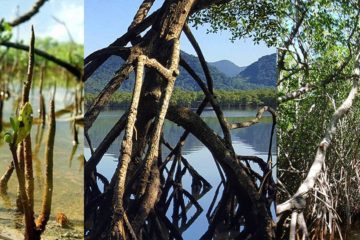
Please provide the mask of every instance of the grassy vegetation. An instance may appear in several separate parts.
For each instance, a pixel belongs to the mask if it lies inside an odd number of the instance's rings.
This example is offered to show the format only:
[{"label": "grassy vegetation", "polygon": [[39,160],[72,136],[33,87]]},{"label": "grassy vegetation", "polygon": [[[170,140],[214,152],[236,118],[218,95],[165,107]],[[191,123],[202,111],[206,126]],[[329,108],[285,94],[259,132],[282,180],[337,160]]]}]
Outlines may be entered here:
[{"label": "grassy vegetation", "polygon": [[[17,49],[0,46],[0,61],[1,81],[12,82],[23,81],[24,76],[23,73],[27,71],[28,55],[28,51],[22,51]],[[47,53],[56,57],[68,63],[81,69],[83,68],[83,45],[71,42],[59,42],[49,37],[47,38],[36,38],[35,48],[42,50],[46,49]],[[52,85],[56,80],[57,86],[75,86],[76,81],[67,81],[73,78],[69,72],[50,61],[40,56],[35,55],[34,78],[34,84],[37,85],[41,74],[45,74],[44,88],[46,88]],[[24,44],[21,41],[20,44]]]}]

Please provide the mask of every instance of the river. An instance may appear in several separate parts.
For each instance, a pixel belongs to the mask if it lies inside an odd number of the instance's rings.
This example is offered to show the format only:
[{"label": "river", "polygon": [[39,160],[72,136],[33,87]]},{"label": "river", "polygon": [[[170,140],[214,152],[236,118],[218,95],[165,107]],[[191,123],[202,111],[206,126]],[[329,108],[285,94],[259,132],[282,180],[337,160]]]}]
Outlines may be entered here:
[{"label": "river", "polygon": [[[183,149],[184,156],[195,169],[212,185],[212,189],[198,201],[204,210],[192,225],[183,234],[184,239],[199,239],[207,229],[208,225],[206,216],[206,212],[213,198],[216,188],[221,180],[217,169],[211,154],[200,141],[190,134]],[[270,115],[266,114],[261,122],[250,127],[241,129],[236,129],[231,132],[234,148],[237,154],[244,155],[256,155],[266,160],[269,146],[270,135],[272,122]],[[98,146],[104,137],[124,111],[104,111],[98,118],[95,123],[89,131],[90,138],[94,147]],[[119,153],[119,147],[122,139],[121,135],[109,148],[106,154],[101,162],[98,166],[97,170],[108,178],[112,177],[117,164]],[[235,122],[244,121],[256,116],[256,110],[248,109],[250,110],[230,110],[224,111],[225,116],[229,122]],[[165,121],[164,134],[166,140],[174,146],[184,130],[169,121]],[[213,111],[205,111],[202,115],[203,120],[217,133],[221,132],[220,126]],[[185,189],[191,189],[191,183],[190,179],[185,177],[183,185]],[[85,141],[85,156],[87,159],[90,155],[90,151]],[[272,153],[275,153],[276,142],[274,137],[272,148]],[[162,154],[167,154],[167,151]]]}]

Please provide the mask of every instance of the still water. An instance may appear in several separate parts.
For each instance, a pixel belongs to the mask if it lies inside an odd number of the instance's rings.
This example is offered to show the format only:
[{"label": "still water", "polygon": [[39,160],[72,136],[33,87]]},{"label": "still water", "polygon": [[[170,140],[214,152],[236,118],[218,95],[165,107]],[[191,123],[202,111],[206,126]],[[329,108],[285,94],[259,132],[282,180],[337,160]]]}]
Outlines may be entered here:
[{"label": "still water", "polygon": [[[204,210],[192,225],[183,234],[184,239],[199,239],[207,229],[208,225],[206,214],[208,208],[213,198],[216,188],[220,182],[220,177],[212,156],[202,143],[190,134],[182,151],[184,156],[195,169],[212,185],[212,189],[203,197],[198,201]],[[270,115],[266,115],[261,122],[248,128],[231,130],[234,149],[238,155],[256,155],[266,160],[269,146],[271,127],[272,124]],[[104,137],[123,113],[123,111],[105,111],[99,117],[95,123],[89,131],[90,137],[92,141],[93,147],[98,146]],[[122,138],[120,136],[109,148],[98,167],[97,170],[105,176],[110,179],[113,174],[117,164],[119,153],[119,149]],[[226,117],[229,122],[238,122],[248,120],[256,115],[256,110],[229,110],[224,112]],[[174,146],[182,134],[184,130],[171,122],[167,121],[164,128],[164,135],[166,140]],[[215,132],[220,133],[221,129],[216,117],[213,111],[207,111],[202,114],[203,119]],[[183,187],[191,192],[191,183],[190,178],[185,175]],[[90,155],[90,151],[85,141],[85,156],[87,159]],[[276,144],[274,136],[272,147],[272,153],[275,154],[275,148]],[[167,217],[171,217],[171,212]]]},{"label": "still water", "polygon": [[[72,239],[83,238],[83,144],[83,128],[78,126],[78,130],[79,144],[74,146],[72,142],[73,138],[72,131],[73,127],[70,113],[65,113],[56,118],[56,130],[54,152],[54,163],[53,172],[54,186],[50,220],[43,235],[43,239],[59,239],[63,236],[67,236],[71,235]],[[17,180],[15,172],[14,172],[8,185],[8,196],[0,196],[0,239],[23,239],[23,216],[17,213],[15,209],[15,202],[17,194]],[[34,208],[36,216],[39,214],[41,207],[41,198],[43,189],[45,165],[44,152],[48,131],[47,125],[44,129],[38,124],[33,124],[31,133],[32,141],[32,146],[35,193],[35,204]],[[63,110],[74,102],[74,92],[58,87],[55,96],[55,111]],[[0,175],[3,175],[12,159],[8,145],[0,138]],[[14,111],[13,97],[8,100],[4,102],[4,115],[3,120],[5,124],[5,130],[9,128],[9,117]],[[62,212],[69,218],[70,226],[67,228],[62,228],[56,224],[55,219],[56,214]],[[30,97],[34,112],[34,118],[38,117],[39,96],[38,92],[33,90]],[[51,90],[43,90],[44,94],[46,107],[48,109]]]}]

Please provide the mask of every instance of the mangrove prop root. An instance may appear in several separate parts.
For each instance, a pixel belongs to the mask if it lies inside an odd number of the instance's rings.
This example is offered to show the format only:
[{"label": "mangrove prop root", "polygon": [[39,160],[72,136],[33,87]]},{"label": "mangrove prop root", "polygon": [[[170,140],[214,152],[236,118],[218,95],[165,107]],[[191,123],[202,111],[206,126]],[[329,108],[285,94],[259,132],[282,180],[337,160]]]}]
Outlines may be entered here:
[{"label": "mangrove prop root", "polygon": [[42,204],[42,208],[40,213],[36,221],[36,228],[41,232],[43,232],[48,221],[50,216],[52,199],[53,187],[53,155],[55,138],[56,126],[55,116],[55,112],[54,95],[50,102],[50,115],[49,124],[48,137],[45,150],[45,159],[46,163],[45,172],[45,181],[43,193]]}]

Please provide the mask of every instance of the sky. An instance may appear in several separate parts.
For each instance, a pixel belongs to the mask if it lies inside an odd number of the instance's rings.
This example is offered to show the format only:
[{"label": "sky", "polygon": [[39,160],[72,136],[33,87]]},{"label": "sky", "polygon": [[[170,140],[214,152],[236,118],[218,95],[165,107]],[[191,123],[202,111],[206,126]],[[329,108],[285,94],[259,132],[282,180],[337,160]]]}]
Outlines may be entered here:
[{"label": "sky", "polygon": [[[80,43],[85,43],[85,56],[99,49],[107,46],[117,38],[124,34],[132,20],[133,16],[142,0],[87,0],[84,7],[84,0],[49,0],[43,6],[38,14],[34,16],[31,20],[14,29],[14,39],[16,36],[16,32],[19,31],[19,38],[27,42],[30,35],[30,25],[34,25],[36,37],[45,37],[50,36],[59,41],[69,41],[69,37],[64,26],[54,20],[53,16],[65,22],[75,42]],[[256,45],[249,39],[238,40],[233,43],[229,40],[231,35],[229,32],[222,32],[215,34],[206,34],[206,26],[196,29],[192,29],[193,33],[200,45],[207,61],[210,62],[227,59],[233,62],[239,66],[246,66],[255,61],[263,55],[274,53],[275,49],[268,49],[265,44]],[[18,5],[20,14],[28,11],[36,0],[0,0],[0,17],[10,21],[15,18]],[[181,42],[181,49],[190,54],[196,55],[191,45],[182,33]],[[162,4],[163,0],[156,0],[153,8],[157,8]]]},{"label": "sky", "polygon": [[[97,50],[107,46],[126,32],[142,0],[89,0],[85,2],[85,56]],[[228,32],[223,32],[215,34],[206,34],[206,27],[202,27],[196,30],[192,27],[192,32],[200,45],[204,54],[205,58],[208,62],[212,62],[222,60],[229,60],[240,66],[246,66],[257,60],[261,57],[268,54],[275,53],[275,48],[268,49],[265,44],[256,45],[249,39],[238,40],[233,43],[229,40],[232,35]],[[181,49],[188,53],[195,55],[195,52],[183,33],[180,41]],[[157,0],[152,8],[156,9],[161,5],[163,1]]]},{"label": "sky", "polygon": [[[74,41],[80,44],[84,42],[84,0],[49,0],[41,7],[39,12],[28,21],[15,28],[13,32],[15,39],[18,31],[19,31],[19,38],[27,42],[30,37],[30,28],[31,24],[34,25],[35,35],[38,37],[52,37],[59,41],[69,41],[70,39],[68,34],[64,26],[53,19],[53,16],[62,21],[65,22],[69,30]],[[19,11],[20,15],[30,9],[35,0],[0,0],[0,18],[10,21],[16,18],[17,6],[19,6]]]}]

